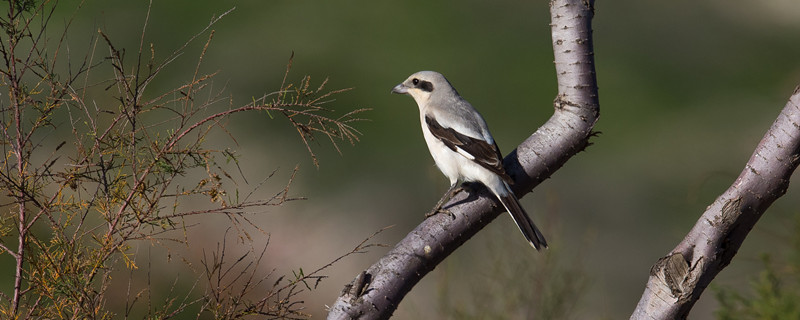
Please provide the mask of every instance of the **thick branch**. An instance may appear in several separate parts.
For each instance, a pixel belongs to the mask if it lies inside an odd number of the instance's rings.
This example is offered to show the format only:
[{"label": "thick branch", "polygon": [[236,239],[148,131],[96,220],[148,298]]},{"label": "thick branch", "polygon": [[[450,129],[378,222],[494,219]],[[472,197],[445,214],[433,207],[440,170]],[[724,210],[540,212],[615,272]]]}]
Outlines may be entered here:
[{"label": "thick branch", "polygon": [[[552,36],[559,92],[554,102],[555,114],[503,161],[506,169],[515,180],[515,193],[524,195],[562,166],[571,157],[586,147],[594,125],[599,115],[599,107],[595,74],[591,33],[591,20],[593,16],[593,1],[569,0],[551,1]],[[452,216],[441,214],[426,219],[381,259],[346,286],[342,294],[330,308],[329,319],[384,319],[390,317],[403,297],[424,276],[446,257],[501,213],[501,209],[485,190],[474,194],[459,193],[446,207],[452,212]]]},{"label": "thick branch", "polygon": [[800,86],[798,86],[785,107],[757,147],[741,174],[732,185],[707,208],[696,224],[679,245],[652,267],[645,291],[630,319],[684,319],[704,290],[719,272],[729,264],[750,231],[761,216],[772,203],[786,192],[791,174],[798,165],[800,157]]}]

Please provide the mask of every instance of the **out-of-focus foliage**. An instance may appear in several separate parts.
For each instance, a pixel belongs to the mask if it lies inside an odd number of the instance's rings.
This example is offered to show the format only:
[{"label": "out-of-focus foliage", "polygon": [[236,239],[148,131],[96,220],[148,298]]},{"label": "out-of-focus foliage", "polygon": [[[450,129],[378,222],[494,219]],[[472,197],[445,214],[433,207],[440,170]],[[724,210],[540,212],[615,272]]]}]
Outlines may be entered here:
[{"label": "out-of-focus foliage", "polygon": [[788,248],[789,255],[775,259],[769,254],[763,254],[761,258],[762,269],[757,276],[748,276],[749,284],[745,290],[737,289],[727,285],[723,286],[715,286],[714,290],[720,305],[715,312],[717,319],[724,320],[796,319],[800,319],[800,217],[794,217],[794,228],[785,237],[788,241],[779,245]]},{"label": "out-of-focus foliage", "polygon": [[797,272],[778,272],[768,256],[763,256],[764,268],[755,279],[751,280],[749,289],[753,292],[742,294],[729,288],[716,290],[716,296],[720,305],[715,313],[718,319],[722,320],[767,319],[800,319],[800,285],[797,281]]},{"label": "out-of-focus foliage", "polygon": [[[364,135],[357,147],[342,145],[342,156],[331,146],[312,141],[321,169],[302,170],[292,186],[314,202],[298,202],[252,219],[272,234],[266,269],[277,268],[283,275],[300,266],[323,264],[382,226],[397,225],[381,235],[381,242],[394,243],[415,226],[446,189],[447,182],[434,166],[422,140],[416,106],[409,98],[390,94],[388,90],[414,72],[425,69],[440,71],[485,116],[501,150],[507,154],[550,116],[556,92],[547,1],[476,0],[450,1],[207,1],[154,1],[147,27],[158,57],[174,51],[184,39],[207,25],[208,18],[237,7],[227,18],[215,24],[216,35],[200,69],[203,74],[216,73],[216,86],[225,86],[238,107],[280,87],[286,60],[295,52],[294,74],[313,74],[319,80],[329,77],[328,88],[355,88],[347,94],[336,96],[335,104],[375,109],[358,128]],[[579,252],[589,282],[576,309],[591,310],[591,318],[627,318],[641,294],[650,267],[688,231],[705,207],[736,178],[751,152],[800,80],[800,12],[797,1],[773,0],[652,1],[597,0],[593,32],[601,103],[600,138],[522,201],[536,220],[546,217],[559,226],[559,242],[550,244],[563,252]],[[270,126],[269,115],[231,117],[227,128],[239,143],[209,141],[216,151],[232,146],[247,180],[260,181],[275,168],[315,167],[295,129],[288,126]],[[88,0],[79,11],[64,5],[55,14],[56,22],[72,21],[69,50],[71,57],[83,57],[99,27],[121,48],[138,48],[147,8],[146,2],[122,0]],[[738,286],[763,267],[754,260],[767,248],[775,261],[788,253],[769,234],[786,229],[785,219],[800,207],[800,200],[793,186],[761,219],[729,268],[718,276],[714,283]],[[469,274],[470,261],[485,259],[474,246],[493,241],[481,232],[450,259],[460,262],[427,277],[400,305],[395,317],[403,319],[432,314],[439,307],[437,284],[443,276]],[[307,301],[307,312],[321,317],[342,286],[376,258],[369,253],[334,270]],[[221,240],[227,222],[208,218],[196,226],[200,233],[194,247],[212,247]],[[187,46],[185,54],[167,69],[178,74],[193,73],[203,40]],[[710,319],[717,305],[713,295],[706,293],[692,312],[692,319]],[[167,76],[154,79],[149,88],[157,93],[184,84],[184,78]],[[508,231],[497,236],[516,238],[513,222],[501,217],[489,227]],[[12,265],[0,260],[0,286],[11,287]],[[471,303],[475,296],[452,296],[451,305]],[[161,275],[178,273],[179,268],[159,265]],[[515,264],[532,257],[508,256]],[[596,235],[589,244],[583,242],[587,233]],[[520,270],[535,278],[536,269]],[[555,232],[543,225],[545,236]]]},{"label": "out-of-focus foliage", "polygon": [[[283,79],[278,89],[237,108],[221,87],[214,87],[215,74],[200,71],[215,32],[210,28],[230,11],[214,16],[205,28],[164,56],[148,40],[147,15],[139,44],[131,49],[120,48],[102,29],[91,38],[91,50],[78,57],[70,55],[69,28],[54,21],[58,1],[23,2],[11,1],[0,21],[2,28],[0,83],[3,94],[0,105],[0,208],[0,261],[13,266],[5,271],[12,286],[0,288],[0,315],[9,319],[108,319],[120,317],[170,318],[180,314],[209,315],[216,319],[233,319],[251,315],[287,318],[308,318],[298,294],[310,290],[326,277],[319,273],[331,263],[308,273],[301,271],[288,278],[258,271],[266,249],[255,251],[254,239],[269,239],[268,233],[250,220],[253,212],[300,199],[288,193],[297,168],[287,182],[278,184],[280,191],[270,196],[250,197],[273,176],[240,195],[240,187],[250,185],[238,165],[239,156],[233,149],[208,147],[216,131],[225,132],[229,117],[243,112],[264,119],[279,117],[297,130],[316,164],[310,141],[322,134],[336,146],[339,141],[354,143],[360,133],[352,126],[364,108],[337,115],[327,107],[330,99],[346,90],[326,90],[324,81],[312,87],[308,76],[296,84],[288,80],[289,68],[275,77]],[[225,216],[228,227],[236,230],[236,249],[223,245],[200,260],[185,259],[187,266],[204,265],[187,279],[178,278],[165,295],[149,283],[157,270],[141,266],[135,247],[142,242],[170,250],[195,244],[186,233],[192,228],[191,217]],[[155,80],[166,76],[168,67],[187,53],[185,49],[196,40],[202,42],[193,71],[174,76],[183,80],[176,87],[151,86]],[[148,285],[134,284],[132,273],[144,268]],[[338,259],[370,247],[364,242]],[[124,295],[111,289],[128,280]],[[225,253],[231,251],[242,251],[233,262]],[[131,277],[116,277],[127,269]],[[208,283],[196,285],[201,277]],[[109,296],[125,296],[118,301]],[[194,281],[192,288],[182,287]]]},{"label": "out-of-focus foliage", "polygon": [[[580,307],[587,297],[585,291],[593,280],[588,278],[587,266],[581,257],[581,252],[563,252],[556,249],[549,249],[538,255],[525,255],[530,248],[525,242],[513,237],[505,237],[501,229],[490,227],[483,232],[487,234],[483,243],[470,247],[481,259],[460,257],[446,261],[443,265],[437,285],[437,294],[438,306],[441,318],[466,319],[584,319],[588,311]],[[456,272],[452,270],[465,270],[468,272]],[[550,240],[561,240],[556,237]]]}]

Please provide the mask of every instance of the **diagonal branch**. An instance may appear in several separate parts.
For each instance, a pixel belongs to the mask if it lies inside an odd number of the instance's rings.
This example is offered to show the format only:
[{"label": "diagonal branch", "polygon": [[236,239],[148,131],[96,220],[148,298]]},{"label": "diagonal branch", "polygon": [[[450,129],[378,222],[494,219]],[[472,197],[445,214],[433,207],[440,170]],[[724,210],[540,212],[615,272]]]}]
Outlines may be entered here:
[{"label": "diagonal branch", "polygon": [[[555,111],[552,117],[504,160],[505,168],[515,181],[515,192],[520,195],[527,194],[537,185],[549,177],[571,157],[588,146],[594,124],[599,116],[599,106],[594,64],[591,24],[594,2],[590,0],[555,0],[550,3],[552,34],[559,93],[554,102]],[[342,294],[330,308],[328,319],[384,319],[390,317],[403,297],[424,276],[456,249],[494,219],[502,212],[493,198],[484,190],[469,198],[463,193],[457,194],[446,207],[452,212],[452,216],[439,214],[426,219],[381,259],[348,284]]]},{"label": "diagonal branch", "polygon": [[649,279],[642,297],[630,319],[685,319],[689,312],[704,290],[719,272],[729,264],[751,229],[769,206],[786,192],[791,175],[800,162],[800,86],[797,86],[785,107],[759,144],[740,175],[732,185],[710,205],[680,244],[651,268]]}]

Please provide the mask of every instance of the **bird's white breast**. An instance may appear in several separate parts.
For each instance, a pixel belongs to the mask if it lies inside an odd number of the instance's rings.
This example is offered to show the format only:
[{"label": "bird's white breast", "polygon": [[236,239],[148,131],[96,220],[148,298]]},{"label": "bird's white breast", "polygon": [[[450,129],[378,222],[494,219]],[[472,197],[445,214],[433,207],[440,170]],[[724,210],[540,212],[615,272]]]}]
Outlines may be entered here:
[{"label": "bird's white breast", "polygon": [[493,185],[501,182],[499,178],[493,173],[473,161],[466,156],[450,149],[441,141],[432,134],[428,128],[423,114],[421,117],[421,124],[424,138],[431,154],[437,166],[450,181],[451,185],[459,181],[478,181],[488,185]]}]

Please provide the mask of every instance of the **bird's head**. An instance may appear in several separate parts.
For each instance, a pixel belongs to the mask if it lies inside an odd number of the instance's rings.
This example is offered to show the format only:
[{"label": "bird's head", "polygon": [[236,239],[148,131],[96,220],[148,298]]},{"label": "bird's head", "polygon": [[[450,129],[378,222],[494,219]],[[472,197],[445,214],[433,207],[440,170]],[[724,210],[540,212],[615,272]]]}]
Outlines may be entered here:
[{"label": "bird's head", "polygon": [[432,96],[439,95],[457,94],[448,81],[442,74],[432,71],[421,71],[411,75],[403,82],[394,87],[391,92],[401,94],[407,94],[414,98],[421,108]]}]

